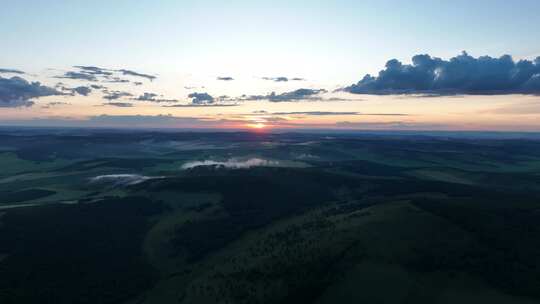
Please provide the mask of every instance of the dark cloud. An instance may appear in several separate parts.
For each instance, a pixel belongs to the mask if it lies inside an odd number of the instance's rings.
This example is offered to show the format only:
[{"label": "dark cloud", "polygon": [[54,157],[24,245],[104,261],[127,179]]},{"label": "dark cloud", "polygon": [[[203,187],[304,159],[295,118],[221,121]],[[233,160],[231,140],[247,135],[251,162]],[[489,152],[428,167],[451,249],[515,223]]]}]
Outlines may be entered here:
[{"label": "dark cloud", "polygon": [[224,81],[232,81],[235,79],[232,77],[226,76],[224,77],[217,77],[217,80]]},{"label": "dark cloud", "polygon": [[202,104],[211,104],[215,102],[217,100],[216,99],[207,93],[199,93],[195,92],[188,95],[188,98],[191,98],[193,104],[201,105]]},{"label": "dark cloud", "polygon": [[88,96],[92,91],[93,90],[89,87],[83,86],[79,86],[74,88],[66,87],[64,83],[59,83],[54,87],[57,89],[61,91],[66,95],[70,95],[74,96],[77,94],[85,96]]},{"label": "dark cloud", "polygon": [[42,97],[56,95],[62,95],[63,93],[53,88],[41,85],[39,82],[29,82],[22,78],[17,76],[10,78],[4,78],[0,77],[0,107],[16,107],[31,106],[35,103],[31,99]]},{"label": "dark cloud", "polygon": [[100,85],[96,85],[94,84],[95,85],[91,85],[89,86],[93,89],[98,89],[96,90],[103,89],[108,89],[104,86]]},{"label": "dark cloud", "polygon": [[19,70],[13,69],[0,68],[0,73],[4,73],[8,74],[6,73],[15,74],[25,74],[25,72]]},{"label": "dark cloud", "polygon": [[97,81],[97,77],[95,75],[83,72],[67,71],[69,72],[65,72],[65,74],[61,76],[56,76],[56,78],[69,79],[79,80],[92,81]]},{"label": "dark cloud", "polygon": [[80,86],[75,88],[74,87],[73,91],[80,95],[87,96],[93,91],[88,87],[84,86]]},{"label": "dark cloud", "polygon": [[102,97],[105,99],[110,100],[114,100],[119,99],[123,97],[128,97],[132,96],[132,94],[128,92],[118,91],[107,91],[105,96]]},{"label": "dark cloud", "polygon": [[138,86],[143,85],[143,83],[138,81],[134,82],[133,81],[133,85]]},{"label": "dark cloud", "polygon": [[[115,70],[92,66],[79,66],[74,66],[78,71],[69,71],[61,76],[57,76],[57,78],[63,78],[80,80],[93,81],[97,81],[99,78],[106,82],[115,83],[128,83],[131,81],[117,76],[119,75],[130,76],[145,78],[152,81],[152,80],[156,79],[156,76],[145,74],[140,73],[130,70],[123,69]],[[141,85],[141,82],[136,82],[135,85]]]},{"label": "dark cloud", "polygon": [[318,95],[322,93],[326,93],[327,91],[323,89],[306,89],[302,88],[294,91],[277,94],[273,92],[267,95],[255,95],[247,96],[245,95],[240,97],[239,100],[246,100],[250,101],[257,100],[267,100],[271,102],[287,102],[305,100],[324,100]]},{"label": "dark cloud", "polygon": [[131,70],[121,69],[120,70],[116,70],[126,76],[131,76],[144,78],[149,80],[152,81],[158,77],[152,75],[140,73]]},{"label": "dark cloud", "polygon": [[83,73],[95,75],[105,76],[109,76],[113,75],[113,72],[111,70],[103,68],[101,68],[93,66],[74,66],[75,68],[79,69],[84,72]]},{"label": "dark cloud", "polygon": [[140,97],[135,98],[135,100],[144,101],[153,101],[158,95],[154,93],[150,93],[146,92],[144,94],[139,96]]},{"label": "dark cloud", "polygon": [[133,105],[132,103],[122,102],[107,102],[109,103],[104,103],[101,105],[106,106],[124,107],[133,107]]},{"label": "dark cloud", "polygon": [[137,97],[138,98],[133,98],[133,100],[141,101],[145,101],[158,103],[165,102],[178,102],[178,100],[174,99],[170,99],[156,98],[159,96],[158,94],[145,92],[144,94]]},{"label": "dark cloud", "polygon": [[388,61],[384,70],[380,71],[378,76],[365,75],[363,79],[357,83],[343,89],[348,92],[358,94],[375,94],[379,95],[398,94],[421,94],[440,95],[473,94],[499,95],[506,94],[540,94],[540,56],[535,61],[523,60],[516,62],[508,54],[497,58],[486,56],[475,58],[464,52],[461,55],[445,60],[427,55],[417,55],[412,58],[412,64],[403,64],[395,59]]}]

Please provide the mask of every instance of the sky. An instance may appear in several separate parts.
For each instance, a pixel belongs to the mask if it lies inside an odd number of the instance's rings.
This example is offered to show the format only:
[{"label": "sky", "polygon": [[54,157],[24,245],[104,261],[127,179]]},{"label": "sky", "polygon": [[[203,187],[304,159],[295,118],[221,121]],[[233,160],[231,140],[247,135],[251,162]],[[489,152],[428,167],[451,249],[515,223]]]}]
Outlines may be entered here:
[{"label": "sky", "polygon": [[540,41],[538,37],[540,0],[499,1],[430,0],[408,1],[387,0],[367,1],[338,0],[334,1],[174,1],[170,0],[134,1],[25,0],[3,2],[0,16],[0,125],[171,128],[294,129],[348,129],[540,131]]}]

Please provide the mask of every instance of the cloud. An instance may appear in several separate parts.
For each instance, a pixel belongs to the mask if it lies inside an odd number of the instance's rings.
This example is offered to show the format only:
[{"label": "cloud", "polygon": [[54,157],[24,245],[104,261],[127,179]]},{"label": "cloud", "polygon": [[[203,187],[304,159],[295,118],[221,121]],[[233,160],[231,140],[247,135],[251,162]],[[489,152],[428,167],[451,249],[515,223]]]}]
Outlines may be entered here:
[{"label": "cloud", "polygon": [[4,73],[17,74],[25,74],[25,72],[19,70],[13,69],[0,68],[0,73]]},{"label": "cloud", "polygon": [[279,77],[262,77],[263,80],[267,80],[277,82],[287,82],[290,80],[286,77],[281,76]]},{"label": "cloud", "polygon": [[[360,130],[449,130],[452,128],[448,125],[442,124],[419,123],[404,121],[399,121],[377,122],[359,122],[341,121],[337,122],[332,126],[341,129]],[[331,125],[327,125],[325,128],[332,129]]]},{"label": "cloud", "polygon": [[146,92],[144,94],[137,97],[138,98],[133,98],[133,100],[141,101],[145,101],[158,103],[167,102],[178,102],[178,100],[174,99],[167,99],[155,98],[158,97],[158,94]]},{"label": "cloud", "polygon": [[106,79],[105,82],[112,83],[128,83],[131,82],[127,79],[125,79],[118,77],[106,77],[107,81]]},{"label": "cloud", "polygon": [[227,107],[238,106],[238,104],[221,103],[207,104],[195,104],[191,103],[189,104],[185,104],[165,105],[161,106],[163,107],[182,108],[187,108],[206,107]]},{"label": "cloud", "polygon": [[193,104],[199,104],[197,105],[204,104],[211,104],[215,102],[215,101],[214,97],[213,97],[207,93],[199,93],[195,92],[188,95],[188,98],[191,98]]},{"label": "cloud", "polygon": [[116,70],[124,75],[129,76],[139,77],[147,79],[151,81],[152,81],[158,77],[152,75],[140,73],[131,70],[122,69]]},{"label": "cloud", "polygon": [[224,77],[217,77],[217,80],[224,81],[232,81],[235,79],[232,77],[226,76]]},{"label": "cloud", "polygon": [[93,89],[108,89],[104,86],[102,85],[98,85],[94,84],[89,86]]},{"label": "cloud", "polygon": [[84,86],[80,86],[75,88],[74,87],[73,91],[80,95],[87,96],[93,91],[88,87]]},{"label": "cloud", "polygon": [[35,103],[31,99],[42,97],[56,95],[62,95],[64,94],[53,88],[41,85],[39,82],[29,82],[22,78],[17,76],[10,78],[4,78],[0,77],[0,107],[26,107],[31,106]]},{"label": "cloud", "polygon": [[303,81],[306,79],[297,77],[292,78],[284,77],[285,76],[281,76],[279,77],[262,77],[263,80],[265,80],[277,82],[281,82],[296,81]]},{"label": "cloud", "polygon": [[101,105],[106,106],[125,107],[133,107],[133,105],[132,103],[122,102],[107,102],[109,103],[104,103]]},{"label": "cloud", "polygon": [[119,99],[123,97],[127,97],[132,96],[132,94],[128,92],[118,91],[107,91],[105,96],[102,97],[105,99],[110,100],[114,100]]},{"label": "cloud", "polygon": [[181,168],[184,170],[187,170],[199,167],[213,167],[223,169],[248,169],[254,167],[273,167],[280,166],[280,162],[278,161],[267,160],[258,158],[253,158],[245,160],[241,160],[233,158],[223,161],[206,160],[202,161],[193,161],[183,164]]},{"label": "cloud", "polygon": [[[102,128],[118,128],[141,129],[155,128],[164,129],[180,129],[199,130],[231,128],[244,128],[245,124],[253,122],[242,119],[220,119],[218,120],[207,117],[182,117],[169,115],[104,115],[93,116],[83,119],[76,119],[68,117],[48,117],[19,119],[4,119],[0,121],[0,125],[11,126],[52,127],[79,127]],[[453,127],[449,125],[437,124],[432,124],[410,121],[397,121],[379,122],[363,122],[341,121],[337,123],[301,123],[285,122],[281,121],[272,127],[278,128],[280,127],[292,129],[361,129],[365,130],[374,129],[393,129],[398,130],[402,129],[413,130],[437,130],[452,129]]]},{"label": "cloud", "polygon": [[71,105],[70,103],[66,102],[50,102],[40,108],[49,108],[57,106],[66,105]]},{"label": "cloud", "polygon": [[64,75],[60,76],[56,76],[56,78],[67,79],[81,80],[90,81],[97,81],[97,77],[94,75],[83,72],[67,71],[69,72],[65,72]]},{"label": "cloud", "polygon": [[235,103],[241,100],[237,98],[230,98],[229,96],[223,95],[218,97],[214,97],[206,92],[202,93],[195,92],[188,95],[192,102],[188,104],[181,104],[177,105],[167,106],[165,107],[221,107],[236,106],[239,104]]},{"label": "cloud", "polygon": [[302,88],[294,91],[277,94],[273,92],[267,95],[253,95],[249,96],[243,95],[237,100],[245,100],[249,101],[260,100],[267,100],[271,102],[287,102],[303,100],[324,100],[318,95],[322,93],[326,93],[327,91],[323,89],[306,89]]},{"label": "cloud", "polygon": [[46,104],[50,106],[65,105],[70,105],[70,103],[66,102],[50,102]]},{"label": "cloud", "polygon": [[362,115],[358,112],[340,112],[320,111],[306,111],[302,112],[275,112],[271,114],[276,115],[299,115],[316,116],[320,116],[349,115]]},{"label": "cloud", "polygon": [[76,68],[82,70],[83,73],[92,74],[92,75],[109,76],[113,75],[113,73],[111,70],[103,68],[101,68],[93,66],[73,66]]},{"label": "cloud", "polygon": [[[77,71],[70,71],[66,72],[61,76],[56,76],[56,78],[63,78],[79,80],[94,81],[98,81],[99,78],[106,82],[113,83],[129,83],[130,80],[122,78],[117,75],[120,75],[138,77],[144,78],[152,81],[158,77],[155,76],[136,72],[131,70],[123,69],[116,70],[104,68],[93,66],[83,66],[79,65],[73,67],[77,69]],[[141,85],[141,82],[136,82],[136,85]]]},{"label": "cloud", "polygon": [[73,95],[77,94],[85,96],[88,96],[92,91],[91,87],[95,87],[93,85],[89,87],[85,86],[79,86],[74,88],[66,87],[65,84],[60,82],[56,84],[55,88],[65,93],[65,95],[70,95],[75,96]]},{"label": "cloud", "polygon": [[77,127],[100,128],[118,128],[141,129],[153,128],[168,129],[209,129],[227,127],[234,127],[233,122],[226,120],[218,120],[207,118],[185,116],[159,115],[113,115],[103,114],[91,116],[84,118],[77,118],[61,116],[50,116],[30,118],[8,118],[0,120],[0,125],[9,126],[53,127]]},{"label": "cloud", "polygon": [[195,123],[201,121],[199,118],[189,117],[178,117],[170,115],[103,115],[93,116],[87,120],[92,124],[111,126],[134,126],[138,125],[142,126],[151,125],[161,125],[165,126],[169,125],[173,125],[181,123]]},{"label": "cloud", "polygon": [[490,113],[504,115],[540,115],[540,101],[532,101],[534,102],[517,103],[510,105],[500,107],[496,109],[485,111],[482,113]]},{"label": "cloud", "polygon": [[486,56],[475,58],[464,52],[461,55],[445,60],[427,55],[417,55],[412,58],[412,64],[403,64],[395,59],[388,61],[384,70],[380,71],[377,78],[368,74],[357,83],[341,90],[356,94],[374,94],[378,95],[399,94],[425,94],[440,95],[473,94],[498,95],[509,94],[540,94],[540,56],[535,61],[523,60],[516,62],[508,54],[497,58]]}]

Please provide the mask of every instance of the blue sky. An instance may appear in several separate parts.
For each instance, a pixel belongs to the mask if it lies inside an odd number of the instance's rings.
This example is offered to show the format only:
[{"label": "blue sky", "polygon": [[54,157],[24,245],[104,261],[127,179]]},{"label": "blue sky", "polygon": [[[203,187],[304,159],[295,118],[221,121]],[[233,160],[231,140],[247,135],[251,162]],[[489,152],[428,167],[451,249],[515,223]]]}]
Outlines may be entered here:
[{"label": "blue sky", "polygon": [[[52,85],[51,77],[76,65],[89,65],[114,69],[128,69],[159,76],[158,81],[148,84],[147,90],[176,98],[185,98],[191,91],[184,87],[196,87],[213,95],[265,94],[273,91],[284,92],[302,88],[331,90],[358,82],[366,73],[377,74],[389,59],[395,58],[407,64],[415,54],[426,54],[447,59],[465,50],[474,57],[486,55],[496,57],[509,53],[516,59],[533,59],[540,55],[540,41],[538,37],[540,1],[532,0],[510,1],[495,0],[463,1],[401,1],[393,0],[361,1],[162,1],[95,1],[61,0],[51,1],[25,0],[4,2],[0,11],[0,37],[1,45],[0,68],[16,68],[27,72],[43,83]],[[259,81],[261,77],[304,77],[306,82],[281,84]],[[237,81],[227,84],[214,80],[220,76],[231,76]]]},{"label": "blue sky", "polygon": [[[0,35],[2,42],[2,64],[32,69],[79,64],[149,68],[153,70],[189,68],[188,73],[214,74],[231,73],[284,73],[325,80],[329,77],[352,81],[366,72],[374,73],[390,58],[406,60],[418,53],[428,53],[443,57],[453,56],[464,49],[475,55],[492,55],[511,54],[518,57],[531,57],[540,54],[540,41],[538,37],[540,2],[535,0],[521,1],[426,1],[233,1],[92,1],[62,0],[50,1],[27,0],[5,2],[0,11]],[[241,61],[250,61],[249,71]]]}]

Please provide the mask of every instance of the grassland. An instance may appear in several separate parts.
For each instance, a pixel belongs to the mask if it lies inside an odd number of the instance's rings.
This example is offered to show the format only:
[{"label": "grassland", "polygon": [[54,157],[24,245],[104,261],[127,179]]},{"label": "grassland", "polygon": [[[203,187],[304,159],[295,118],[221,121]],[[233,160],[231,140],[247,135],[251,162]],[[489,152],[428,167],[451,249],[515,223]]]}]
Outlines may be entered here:
[{"label": "grassland", "polygon": [[[228,134],[76,132],[72,134],[17,134],[1,133],[0,174],[0,303],[295,303],[540,303],[540,180],[540,142],[530,139],[485,139],[418,136],[283,134]],[[279,162],[280,166],[233,169],[203,166],[184,171],[181,165],[193,161],[215,161],[242,160],[256,158]],[[108,177],[97,183],[92,181],[101,176]]]}]

